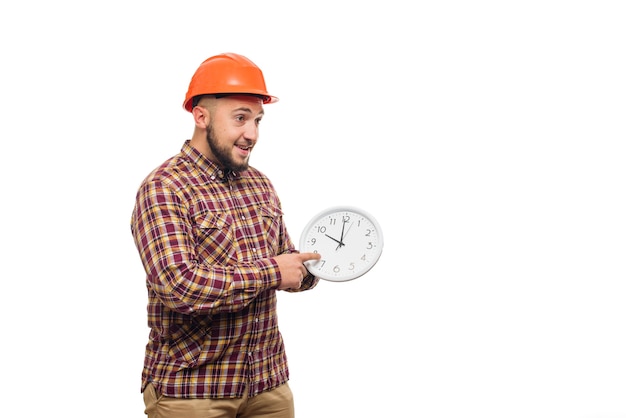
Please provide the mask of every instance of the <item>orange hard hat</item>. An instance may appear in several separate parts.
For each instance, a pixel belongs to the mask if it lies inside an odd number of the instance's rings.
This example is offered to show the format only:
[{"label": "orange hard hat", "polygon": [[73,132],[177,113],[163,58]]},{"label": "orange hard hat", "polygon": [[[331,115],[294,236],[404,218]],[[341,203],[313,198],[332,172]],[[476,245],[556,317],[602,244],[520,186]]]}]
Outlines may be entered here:
[{"label": "orange hard hat", "polygon": [[244,56],[233,53],[224,53],[206,59],[197,69],[190,82],[183,106],[185,110],[191,112],[193,105],[193,97],[208,94],[250,94],[262,96],[264,104],[274,103],[279,99],[268,94],[262,72],[254,63]]}]

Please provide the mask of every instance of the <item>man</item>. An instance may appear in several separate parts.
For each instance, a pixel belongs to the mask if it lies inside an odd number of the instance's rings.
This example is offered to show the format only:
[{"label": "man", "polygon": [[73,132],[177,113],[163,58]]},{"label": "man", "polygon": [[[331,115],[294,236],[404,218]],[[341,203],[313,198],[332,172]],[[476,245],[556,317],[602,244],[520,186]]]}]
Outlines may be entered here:
[{"label": "man", "polygon": [[131,221],[131,231],[146,273],[148,296],[148,324],[151,329],[146,349],[141,388],[148,418],[243,417],[293,418],[294,412],[293,397],[288,385],[289,374],[283,341],[277,323],[276,290],[294,292],[312,289],[320,280],[308,273],[303,262],[321,258],[318,254],[297,252],[284,225],[280,201],[269,179],[249,164],[250,155],[257,143],[264,105],[279,100],[267,93],[262,71],[245,56],[229,53],[210,57],[200,65],[192,77],[183,106],[193,117],[195,126],[192,138],[184,142],[180,153],[166,161],[149,174],[139,187]]}]

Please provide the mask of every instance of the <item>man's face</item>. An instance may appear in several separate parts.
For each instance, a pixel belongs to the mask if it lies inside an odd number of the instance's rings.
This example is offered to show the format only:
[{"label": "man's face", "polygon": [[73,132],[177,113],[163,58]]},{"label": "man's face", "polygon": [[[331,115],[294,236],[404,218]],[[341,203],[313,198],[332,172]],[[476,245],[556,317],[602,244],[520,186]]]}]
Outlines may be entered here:
[{"label": "man's face", "polygon": [[210,154],[209,158],[223,168],[235,171],[244,171],[248,169],[250,154],[257,141],[259,125],[264,113],[261,99],[251,96],[228,96],[217,99],[210,123],[207,129],[207,140]]}]

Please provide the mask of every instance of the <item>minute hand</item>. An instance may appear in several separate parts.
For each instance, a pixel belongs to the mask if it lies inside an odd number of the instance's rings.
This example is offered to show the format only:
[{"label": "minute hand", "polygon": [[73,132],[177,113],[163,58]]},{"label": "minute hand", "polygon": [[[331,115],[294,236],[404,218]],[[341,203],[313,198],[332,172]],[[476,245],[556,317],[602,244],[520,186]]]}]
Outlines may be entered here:
[{"label": "minute hand", "polygon": [[345,245],[345,243],[343,243],[343,239],[346,238],[351,228],[354,223],[353,221],[349,226],[347,232],[346,230],[345,235],[342,235],[342,237],[341,242],[342,240],[342,245]]},{"label": "minute hand", "polygon": [[344,237],[344,233],[346,221],[344,220],[343,219],[341,234],[339,241],[339,243],[336,249],[337,251],[341,246],[345,245],[343,242]]}]

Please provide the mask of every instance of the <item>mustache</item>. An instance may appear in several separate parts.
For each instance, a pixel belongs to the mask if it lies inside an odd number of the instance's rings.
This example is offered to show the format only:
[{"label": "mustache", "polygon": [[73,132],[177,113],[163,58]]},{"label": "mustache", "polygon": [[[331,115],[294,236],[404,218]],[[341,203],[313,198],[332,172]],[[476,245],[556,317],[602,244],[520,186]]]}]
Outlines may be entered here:
[{"label": "mustache", "polygon": [[243,141],[238,141],[235,145],[240,147],[247,148],[253,148],[255,144],[255,142],[250,140],[245,140]]}]

